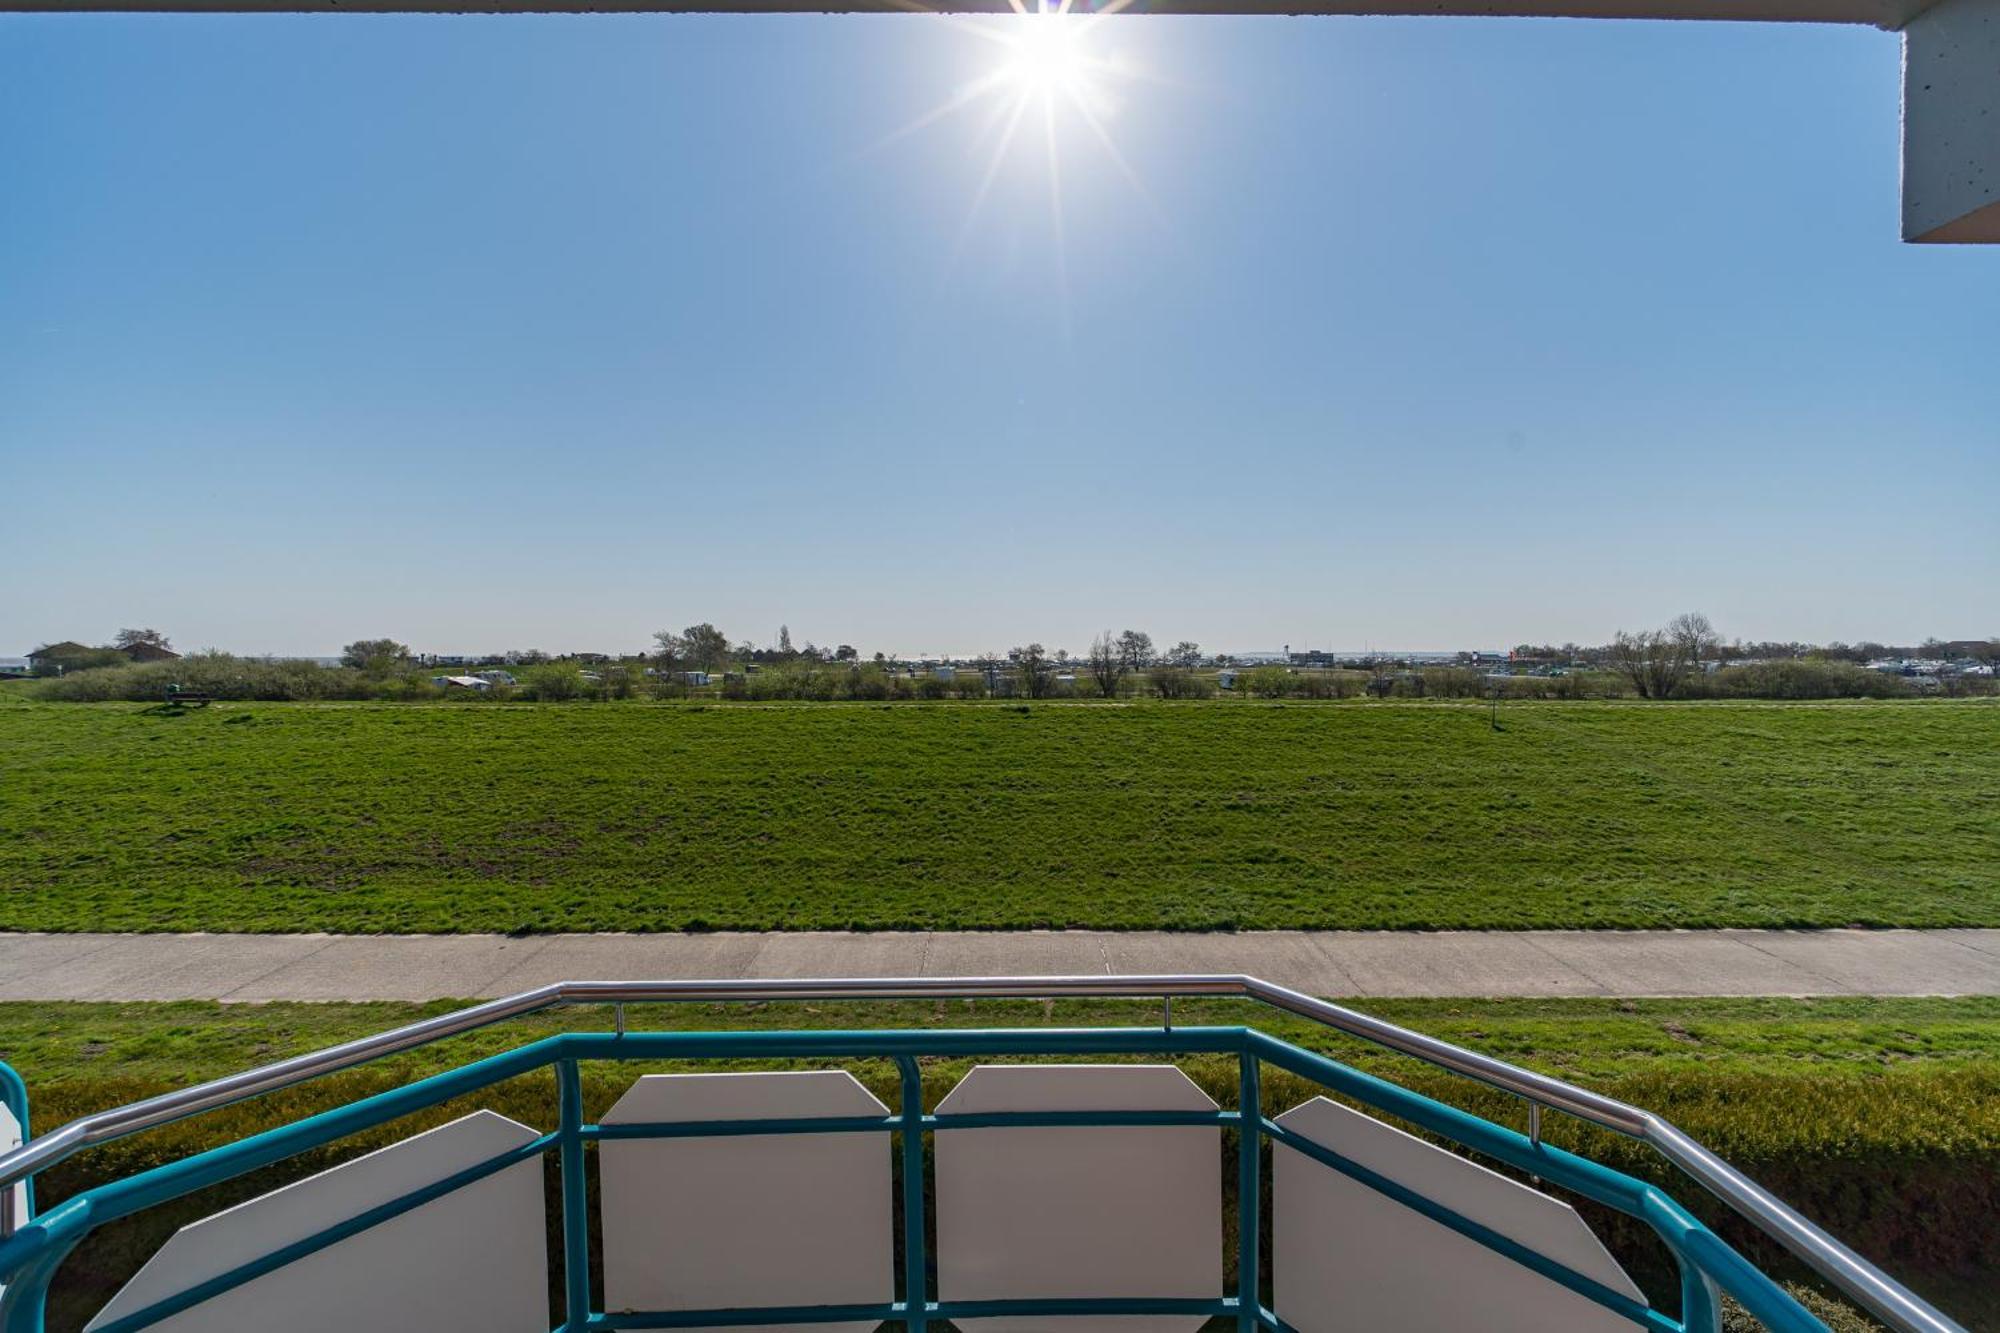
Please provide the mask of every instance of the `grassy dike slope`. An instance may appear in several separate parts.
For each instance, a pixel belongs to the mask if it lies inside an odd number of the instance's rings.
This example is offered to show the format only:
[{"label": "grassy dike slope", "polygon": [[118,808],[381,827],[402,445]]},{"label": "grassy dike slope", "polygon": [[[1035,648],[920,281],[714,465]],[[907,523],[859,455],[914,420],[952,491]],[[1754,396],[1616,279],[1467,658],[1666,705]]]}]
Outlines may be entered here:
[{"label": "grassy dike slope", "polygon": [[1432,703],[1113,705],[222,705],[177,716],[136,706],[36,704],[0,696],[0,930],[548,931],[716,928],[1299,927],[1449,928],[2000,925],[2000,707],[1988,702],[1781,704],[1524,704],[1505,707],[1495,732],[1483,707]]},{"label": "grassy dike slope", "polygon": [[[1366,1011],[1659,1110],[1975,1328],[2000,1327],[2000,1294],[1992,1282],[1992,1256],[2000,1251],[2000,999],[1606,1001],[1573,1000],[1361,1001]],[[451,1005],[185,1005],[0,1004],[0,1052],[29,1078],[41,1130],[78,1115],[383,1029]],[[44,1206],[98,1182],[561,1029],[605,1030],[606,1012],[579,1010],[538,1016],[88,1152],[46,1175],[38,1186]],[[536,1126],[553,1124],[552,1080],[543,1073],[206,1193],[201,1203],[146,1214],[92,1239],[66,1270],[55,1329],[75,1329],[177,1224],[482,1103]],[[635,1024],[676,1029],[1155,1024],[1157,1005],[1062,1001],[852,1005],[662,1006],[632,1011]],[[1179,1025],[1252,1023],[1503,1122],[1521,1124],[1519,1104],[1417,1064],[1234,1001],[1184,1001],[1174,1009]],[[1635,1144],[1552,1115],[1548,1138],[1661,1182],[1744,1245],[1755,1239]],[[1646,1288],[1664,1294],[1671,1285],[1659,1252],[1636,1228],[1597,1211],[1591,1215]],[[586,1066],[586,1114],[601,1114],[643,1067]],[[1195,1057],[1183,1065],[1223,1106],[1234,1104],[1235,1067],[1221,1058]],[[1296,1079],[1267,1071],[1266,1110],[1277,1113],[1313,1093]],[[892,1105],[897,1074],[886,1061],[856,1061],[853,1072]],[[926,1094],[933,1105],[971,1062],[925,1061]]]}]

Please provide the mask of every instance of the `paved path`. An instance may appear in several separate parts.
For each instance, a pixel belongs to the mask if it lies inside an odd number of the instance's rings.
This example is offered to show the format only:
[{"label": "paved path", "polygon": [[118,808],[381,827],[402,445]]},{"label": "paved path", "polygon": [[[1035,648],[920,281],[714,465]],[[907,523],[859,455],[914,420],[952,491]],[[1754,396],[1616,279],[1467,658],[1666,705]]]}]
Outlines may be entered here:
[{"label": "paved path", "polygon": [[479,998],[510,994],[558,980],[1196,972],[1246,973],[1323,996],[1470,996],[1917,995],[2000,994],[2000,929],[1919,931],[1806,931],[1264,932],[1189,934],[1147,932],[725,933],[686,935],[441,936],[0,934],[0,1001],[221,999],[230,1001]]}]

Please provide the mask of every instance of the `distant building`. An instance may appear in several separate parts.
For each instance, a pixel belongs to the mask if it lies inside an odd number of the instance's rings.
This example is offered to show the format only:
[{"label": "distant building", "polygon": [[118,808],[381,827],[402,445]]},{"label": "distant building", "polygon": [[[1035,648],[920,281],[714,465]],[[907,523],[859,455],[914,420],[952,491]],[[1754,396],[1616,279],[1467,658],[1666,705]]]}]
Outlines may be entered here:
[{"label": "distant building", "polygon": [[73,641],[62,641],[57,643],[45,645],[30,652],[26,658],[31,668],[38,672],[61,661],[82,656],[94,651],[87,646]]},{"label": "distant building", "polygon": [[163,646],[148,642],[139,642],[128,646],[121,650],[130,661],[137,662],[145,662],[178,660],[182,655]]},{"label": "distant building", "polygon": [[[27,659],[33,674],[41,676],[55,676],[78,670],[93,669],[121,665],[129,661],[158,660],[153,657],[133,657],[126,650],[108,646],[93,647],[73,641],[62,641],[40,647],[29,654]],[[178,655],[164,650],[159,650],[169,659]]]}]

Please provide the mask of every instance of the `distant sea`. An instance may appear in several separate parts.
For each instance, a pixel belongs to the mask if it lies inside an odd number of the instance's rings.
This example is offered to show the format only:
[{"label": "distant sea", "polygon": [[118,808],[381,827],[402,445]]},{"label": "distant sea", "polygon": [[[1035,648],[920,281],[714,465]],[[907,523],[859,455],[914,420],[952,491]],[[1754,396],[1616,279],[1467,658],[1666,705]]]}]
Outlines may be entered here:
[{"label": "distant sea", "polygon": [[[1382,658],[1409,661],[1453,662],[1457,659],[1458,651],[1408,650],[1379,648],[1335,650],[1304,648],[1297,651],[1304,653],[1322,654],[1342,659]],[[1287,659],[1283,650],[1238,652],[1230,655],[1237,661],[1283,662]],[[1504,650],[1477,650],[1483,658],[1505,657]]]}]

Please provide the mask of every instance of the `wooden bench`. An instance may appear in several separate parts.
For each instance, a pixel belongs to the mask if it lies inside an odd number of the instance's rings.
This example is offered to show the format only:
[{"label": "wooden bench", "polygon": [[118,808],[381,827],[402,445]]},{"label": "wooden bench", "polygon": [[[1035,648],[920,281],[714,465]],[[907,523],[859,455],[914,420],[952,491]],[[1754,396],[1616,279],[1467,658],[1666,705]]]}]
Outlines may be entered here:
[{"label": "wooden bench", "polygon": [[165,694],[164,700],[167,706],[176,707],[207,707],[212,701],[212,697],[204,693],[183,690],[177,686],[169,686]]}]

